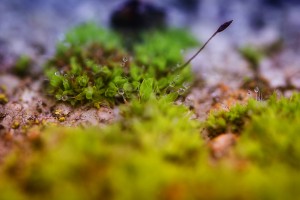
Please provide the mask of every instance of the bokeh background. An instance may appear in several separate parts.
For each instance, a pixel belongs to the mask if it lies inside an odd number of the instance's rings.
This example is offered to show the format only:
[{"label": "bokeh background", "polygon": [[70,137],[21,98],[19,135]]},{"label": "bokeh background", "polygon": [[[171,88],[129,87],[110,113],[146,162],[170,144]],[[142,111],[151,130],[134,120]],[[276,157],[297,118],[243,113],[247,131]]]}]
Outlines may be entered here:
[{"label": "bokeh background", "polygon": [[[233,27],[228,31],[226,40],[239,44],[244,44],[248,42],[269,42],[276,38],[281,37],[289,43],[298,47],[300,42],[300,1],[294,0],[253,0],[249,1],[243,0],[168,0],[164,1],[154,0],[147,0],[163,8],[167,11],[169,25],[183,27],[191,29],[200,39],[204,38],[209,34],[221,23],[229,19],[234,19],[235,23]],[[92,20],[107,26],[112,11],[122,4],[125,0],[67,0],[63,1],[59,0],[1,0],[0,5],[0,34],[1,44],[5,42],[9,43],[10,48],[15,51],[23,51],[19,47],[35,42],[50,45],[60,38],[67,29],[79,23]]]},{"label": "bokeh background", "polygon": [[[182,27],[192,32],[199,41],[203,41],[209,37],[221,23],[233,19],[234,23],[231,27],[219,36],[209,45],[208,49],[193,62],[193,66],[203,74],[209,73],[209,68],[214,70],[207,76],[214,79],[219,79],[213,76],[219,70],[218,65],[222,69],[231,66],[235,66],[232,70],[239,73],[246,73],[244,69],[246,64],[235,51],[235,49],[248,45],[260,47],[273,44],[277,41],[283,41],[284,50],[267,62],[261,63],[267,67],[261,67],[262,71],[269,68],[274,65],[286,68],[292,66],[294,72],[300,65],[298,55],[300,48],[300,1],[296,0],[202,0],[167,0],[163,1],[155,0],[147,0],[150,2],[164,9],[167,15],[167,22],[168,26]],[[0,5],[0,59],[2,69],[10,63],[15,55],[27,54],[35,56],[44,60],[54,52],[56,42],[64,37],[64,34],[69,28],[81,23],[89,21],[94,21],[104,26],[109,26],[110,17],[112,12],[123,4],[124,0],[30,0],[1,0]],[[275,85],[281,84],[283,78],[278,75],[283,73],[281,68],[276,75],[270,74],[270,70],[267,70],[267,76],[275,77]],[[196,63],[202,63],[201,67]],[[187,51],[187,56],[191,55]]]}]

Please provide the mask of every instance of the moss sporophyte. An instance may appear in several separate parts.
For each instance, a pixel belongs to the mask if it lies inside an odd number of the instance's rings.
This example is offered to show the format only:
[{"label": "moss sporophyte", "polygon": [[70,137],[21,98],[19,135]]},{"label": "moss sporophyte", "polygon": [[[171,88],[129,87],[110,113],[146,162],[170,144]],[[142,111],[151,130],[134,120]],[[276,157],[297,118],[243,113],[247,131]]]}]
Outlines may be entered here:
[{"label": "moss sporophyte", "polygon": [[128,50],[123,46],[122,39],[118,34],[112,31],[104,29],[93,24],[85,24],[75,28],[66,34],[65,39],[57,45],[57,51],[55,56],[47,63],[45,72],[49,80],[48,92],[59,100],[69,102],[73,105],[81,103],[91,103],[97,106],[104,104],[112,105],[124,102],[136,97],[142,100],[147,100],[152,95],[160,96],[172,93],[179,95],[183,95],[187,92],[186,83],[191,82],[193,78],[191,70],[188,65],[193,58],[196,57],[211,39],[218,33],[229,26],[231,22],[228,22],[223,25],[217,31],[193,57],[189,61],[182,65],[179,64],[183,62],[182,50],[196,45],[197,43],[195,39],[185,31],[177,29],[171,29],[141,33],[141,41],[134,43],[132,50]]}]

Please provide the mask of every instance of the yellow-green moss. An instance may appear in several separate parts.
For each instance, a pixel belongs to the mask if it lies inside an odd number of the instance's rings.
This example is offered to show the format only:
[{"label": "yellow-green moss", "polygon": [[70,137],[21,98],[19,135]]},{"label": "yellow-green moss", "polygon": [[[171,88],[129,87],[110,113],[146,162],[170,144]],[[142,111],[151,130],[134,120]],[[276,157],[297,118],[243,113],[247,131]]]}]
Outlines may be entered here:
[{"label": "yellow-green moss", "polygon": [[158,100],[152,97],[146,102],[134,101],[121,107],[119,121],[104,128],[49,128],[41,134],[28,134],[28,141],[30,145],[17,145],[0,167],[0,199],[152,199],[273,199],[296,199],[300,194],[298,188],[300,181],[300,167],[298,162],[300,154],[300,125],[300,94],[288,99],[277,99],[273,96],[268,102],[252,102],[244,108],[234,108],[227,113],[228,118],[244,120],[245,112],[249,116],[246,123],[240,129],[241,136],[233,150],[234,154],[232,158],[227,158],[211,163],[209,152],[201,138],[199,122],[190,119],[190,112],[183,106],[175,106],[172,102],[173,97],[167,96]]},{"label": "yellow-green moss", "polygon": [[4,104],[8,103],[8,99],[6,95],[7,94],[1,93],[0,94],[0,104]]},{"label": "yellow-green moss", "polygon": [[18,129],[20,126],[20,122],[17,120],[13,121],[13,122],[11,126],[12,129]]}]

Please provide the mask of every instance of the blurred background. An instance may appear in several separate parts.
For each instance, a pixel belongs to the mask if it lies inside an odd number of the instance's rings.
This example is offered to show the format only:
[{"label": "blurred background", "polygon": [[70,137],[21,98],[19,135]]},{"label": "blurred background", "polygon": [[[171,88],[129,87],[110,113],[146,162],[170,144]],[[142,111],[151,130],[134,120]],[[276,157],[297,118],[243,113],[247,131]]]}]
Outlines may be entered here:
[{"label": "blurred background", "polygon": [[[300,66],[298,56],[300,45],[300,0],[226,0],[167,0],[163,1],[155,0],[148,0],[147,2],[161,8],[166,15],[167,25],[184,28],[192,32],[195,37],[201,41],[205,40],[224,22],[232,19],[235,21],[230,28],[220,35],[209,45],[208,50],[196,59],[193,63],[200,63],[210,60],[207,65],[203,64],[205,69],[228,62],[228,65],[238,65],[242,69],[245,64],[241,59],[232,52],[236,49],[249,45],[257,47],[261,47],[274,44],[279,41],[284,50],[276,57],[276,63],[288,65]],[[0,62],[10,62],[12,55],[26,54],[44,57],[51,55],[54,51],[56,42],[64,37],[64,33],[71,27],[87,21],[94,21],[104,26],[108,26],[113,12],[121,7],[125,0],[35,0],[1,0],[0,5]],[[213,59],[208,59],[213,51]],[[1,64],[2,68],[6,65]]]},{"label": "blurred background", "polygon": [[[191,29],[196,36],[200,39],[204,39],[215,30],[218,25],[223,22],[230,19],[234,19],[234,26],[224,34],[227,40],[236,44],[242,45],[249,42],[256,43],[266,43],[281,38],[297,48],[300,41],[300,1],[294,0],[253,0],[249,1],[243,0],[168,0],[164,1],[154,0],[147,1],[164,9],[167,15],[168,24],[171,26],[177,26]],[[1,0],[0,5],[0,34],[1,44],[5,42],[9,43],[10,48],[15,51],[22,51],[21,47],[33,43],[39,43],[51,46],[56,40],[60,39],[65,31],[69,28],[79,23],[92,20],[107,26],[113,11],[122,5],[126,0],[67,0],[63,1],[59,0]]]}]

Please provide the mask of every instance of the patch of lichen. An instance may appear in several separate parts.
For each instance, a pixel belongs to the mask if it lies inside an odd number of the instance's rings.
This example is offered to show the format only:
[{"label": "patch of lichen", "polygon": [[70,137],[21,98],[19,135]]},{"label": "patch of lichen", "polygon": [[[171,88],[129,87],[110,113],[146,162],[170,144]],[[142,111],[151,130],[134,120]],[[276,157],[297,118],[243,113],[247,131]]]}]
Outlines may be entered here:
[{"label": "patch of lichen", "polygon": [[49,80],[48,92],[60,100],[69,102],[73,105],[81,103],[105,104],[113,105],[126,101],[139,96],[142,83],[151,79],[153,87],[150,92],[160,95],[172,92],[176,92],[183,87],[182,84],[192,80],[191,70],[188,67],[181,70],[175,70],[183,60],[181,50],[192,46],[196,44],[194,39],[185,32],[177,30],[172,30],[149,33],[143,35],[142,40],[134,45],[133,51],[126,50],[123,46],[120,37],[114,32],[98,27],[93,24],[86,24],[73,29],[67,33],[64,40],[58,44],[56,55],[48,62],[45,72]]}]

